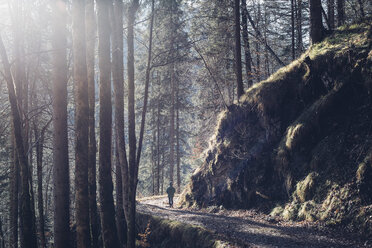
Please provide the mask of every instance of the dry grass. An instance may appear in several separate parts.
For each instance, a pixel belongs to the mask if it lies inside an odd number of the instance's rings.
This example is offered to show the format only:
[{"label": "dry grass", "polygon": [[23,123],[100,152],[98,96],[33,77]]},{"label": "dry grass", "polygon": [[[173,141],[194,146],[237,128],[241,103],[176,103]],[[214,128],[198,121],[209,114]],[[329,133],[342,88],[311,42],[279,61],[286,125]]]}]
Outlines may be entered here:
[{"label": "dry grass", "polygon": [[309,55],[311,59],[315,59],[319,56],[332,52],[337,56],[343,54],[349,50],[358,47],[368,47],[369,43],[369,34],[371,27],[371,23],[363,23],[359,24],[346,25],[341,27],[335,31],[333,35],[326,38],[323,42],[313,45],[310,49]]}]

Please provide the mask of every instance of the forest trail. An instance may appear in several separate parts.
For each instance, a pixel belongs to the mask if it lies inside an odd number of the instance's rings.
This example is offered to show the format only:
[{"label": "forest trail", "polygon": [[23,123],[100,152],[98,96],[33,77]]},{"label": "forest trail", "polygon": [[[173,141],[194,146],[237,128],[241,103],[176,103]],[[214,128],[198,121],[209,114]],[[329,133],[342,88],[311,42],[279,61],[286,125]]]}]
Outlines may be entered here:
[{"label": "forest trail", "polygon": [[[203,227],[215,234],[217,239],[222,240],[234,245],[228,247],[372,247],[372,243],[353,238],[350,234],[347,234],[324,227],[320,227],[315,224],[304,222],[291,222],[265,215],[252,210],[240,210],[236,211],[215,209],[216,213],[211,213],[212,211],[203,210],[199,211],[187,209],[169,208],[167,201],[167,196],[139,199],[138,210],[139,212],[163,218]],[[176,204],[178,199],[174,199]]]}]

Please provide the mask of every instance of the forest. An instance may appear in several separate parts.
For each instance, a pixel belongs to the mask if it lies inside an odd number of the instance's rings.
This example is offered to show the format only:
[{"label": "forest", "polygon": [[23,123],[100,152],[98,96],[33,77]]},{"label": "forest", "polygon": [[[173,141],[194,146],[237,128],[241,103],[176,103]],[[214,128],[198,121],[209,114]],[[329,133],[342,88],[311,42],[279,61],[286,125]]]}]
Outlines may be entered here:
[{"label": "forest", "polygon": [[0,0],[0,248],[54,248],[217,247],[372,247],[372,2],[368,0],[54,0]]}]

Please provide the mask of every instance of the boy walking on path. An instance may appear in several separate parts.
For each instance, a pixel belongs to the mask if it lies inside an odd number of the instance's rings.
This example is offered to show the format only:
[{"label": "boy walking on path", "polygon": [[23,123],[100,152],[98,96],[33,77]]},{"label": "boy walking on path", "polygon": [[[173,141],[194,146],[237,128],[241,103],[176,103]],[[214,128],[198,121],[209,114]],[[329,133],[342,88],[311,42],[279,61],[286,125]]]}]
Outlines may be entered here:
[{"label": "boy walking on path", "polygon": [[172,182],[170,182],[170,184],[166,191],[168,195],[169,203],[170,207],[173,207],[173,198],[175,193],[175,189],[172,185]]}]

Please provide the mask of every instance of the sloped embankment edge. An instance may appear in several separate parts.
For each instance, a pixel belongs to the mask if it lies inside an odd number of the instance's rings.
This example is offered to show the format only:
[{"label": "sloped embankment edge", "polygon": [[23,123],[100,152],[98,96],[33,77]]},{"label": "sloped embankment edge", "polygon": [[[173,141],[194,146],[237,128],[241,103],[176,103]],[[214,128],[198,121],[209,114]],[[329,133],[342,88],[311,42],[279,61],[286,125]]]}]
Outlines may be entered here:
[{"label": "sloped embankment edge", "polygon": [[160,247],[189,248],[217,248],[230,247],[228,243],[219,239],[210,231],[202,227],[162,218],[142,213],[137,213],[137,223],[138,233],[146,240],[141,242],[140,247],[154,247],[152,248]]}]

